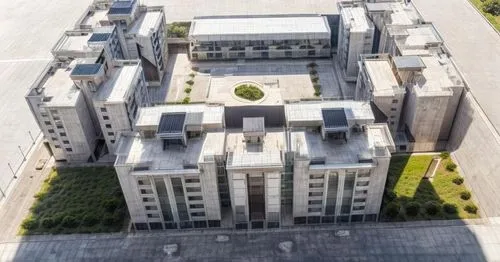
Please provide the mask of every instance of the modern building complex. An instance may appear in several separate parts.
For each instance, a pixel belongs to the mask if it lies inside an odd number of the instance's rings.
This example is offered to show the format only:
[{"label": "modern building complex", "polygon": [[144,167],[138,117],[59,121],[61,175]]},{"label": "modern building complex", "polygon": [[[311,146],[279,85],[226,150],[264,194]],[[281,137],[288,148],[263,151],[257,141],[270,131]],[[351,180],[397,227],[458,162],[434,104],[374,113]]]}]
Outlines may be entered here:
[{"label": "modern building complex", "polygon": [[209,17],[195,17],[192,22],[189,34],[190,44],[189,51],[191,60],[238,59],[289,58],[308,58],[331,57],[331,32],[326,17],[318,15],[275,15],[273,16],[243,16]]},{"label": "modern building complex", "polygon": [[[175,105],[141,108],[135,131],[123,137],[118,147],[115,165],[133,221],[137,229],[228,227],[239,229],[262,228],[274,228],[299,224],[310,224],[373,221],[377,221],[391,153],[394,149],[394,144],[386,124],[374,124],[374,117],[369,103],[349,101],[286,104],[284,108],[285,125],[281,127],[270,126],[265,117],[243,117],[241,126],[228,128],[224,122],[236,122],[224,113],[231,109],[216,105]],[[282,201],[282,192],[288,189],[292,192],[292,202]],[[284,182],[290,174],[293,184]]]},{"label": "modern building complex", "polygon": [[[465,84],[439,34],[431,23],[426,23],[411,4],[387,1],[370,3],[355,1],[339,3],[338,59],[332,59],[332,34],[327,17],[315,14],[286,15],[194,17],[189,32],[186,63],[166,75],[167,49],[165,34],[167,29],[163,7],[140,6],[137,0],[98,2],[89,7],[72,30],[66,31],[51,51],[55,58],[29,90],[26,99],[56,160],[72,162],[94,162],[105,156],[114,163],[134,228],[138,230],[152,230],[198,228],[229,228],[242,229],[277,228],[305,224],[329,224],[374,221],[378,220],[392,152],[426,152],[446,149]],[[162,86],[177,94],[174,103],[153,106],[147,89]],[[244,63],[244,59],[271,59],[285,58],[283,65],[272,68],[255,61]],[[234,92],[240,85],[258,98],[250,101]],[[323,97],[317,94],[328,89],[328,84],[339,87]],[[196,94],[199,104],[188,104]],[[236,60],[216,63],[204,60]],[[341,100],[353,95],[355,100]],[[177,99],[180,93],[186,100]]]}]

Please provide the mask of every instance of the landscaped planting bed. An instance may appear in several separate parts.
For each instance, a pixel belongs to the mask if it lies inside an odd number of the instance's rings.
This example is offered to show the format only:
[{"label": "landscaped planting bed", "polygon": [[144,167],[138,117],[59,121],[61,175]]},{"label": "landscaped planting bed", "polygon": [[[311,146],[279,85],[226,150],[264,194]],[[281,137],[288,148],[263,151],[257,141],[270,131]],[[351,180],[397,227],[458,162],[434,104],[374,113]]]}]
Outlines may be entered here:
[{"label": "landscaped planting bed", "polygon": [[256,101],[261,99],[264,97],[264,93],[261,89],[254,85],[250,84],[241,84],[235,88],[235,95],[241,98],[252,101]]},{"label": "landscaped planting bed", "polygon": [[457,167],[449,157],[449,153],[441,154],[441,161],[436,172],[432,179],[422,179],[433,157],[432,155],[397,155],[392,157],[387,179],[382,210],[382,221],[389,221],[420,220],[435,219],[458,219],[479,218],[479,212],[477,207],[471,198],[471,192],[463,185],[464,179],[458,173],[456,169]]},{"label": "landscaped planting bed", "polygon": [[41,191],[35,195],[36,200],[31,208],[30,213],[21,225],[20,234],[71,233],[119,232],[123,227],[126,211],[126,206],[116,174],[113,167],[86,167],[84,168],[70,168],[54,169],[44,182]]}]

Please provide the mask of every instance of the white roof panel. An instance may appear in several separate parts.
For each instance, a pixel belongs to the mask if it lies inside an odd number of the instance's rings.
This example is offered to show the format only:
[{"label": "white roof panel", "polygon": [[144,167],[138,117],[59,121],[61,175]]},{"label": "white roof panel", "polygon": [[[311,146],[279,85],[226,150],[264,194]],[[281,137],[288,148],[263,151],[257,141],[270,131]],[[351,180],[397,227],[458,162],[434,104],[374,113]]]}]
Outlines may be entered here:
[{"label": "white roof panel", "polygon": [[190,36],[200,41],[218,40],[222,41],[239,40],[294,39],[323,38],[330,38],[330,30],[326,18],[318,15],[298,15],[296,16],[256,16],[212,17],[198,17],[193,20],[190,32]]}]

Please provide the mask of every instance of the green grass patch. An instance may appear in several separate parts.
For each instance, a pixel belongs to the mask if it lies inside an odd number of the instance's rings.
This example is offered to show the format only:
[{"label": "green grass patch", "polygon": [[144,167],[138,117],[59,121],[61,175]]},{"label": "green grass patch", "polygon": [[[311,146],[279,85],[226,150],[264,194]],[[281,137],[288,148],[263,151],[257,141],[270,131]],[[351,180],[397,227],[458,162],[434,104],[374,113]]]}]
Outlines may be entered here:
[{"label": "green grass patch", "polygon": [[114,168],[110,167],[86,167],[84,168],[63,168],[51,171],[50,175],[44,182],[40,191],[35,195],[36,199],[27,217],[22,223],[19,234],[23,235],[32,234],[86,233],[113,232],[119,231],[123,228],[126,212],[125,201]]},{"label": "green grass patch", "polygon": [[[500,31],[500,16],[496,16],[490,13],[485,12],[484,9],[484,5],[488,3],[490,1],[473,0],[469,0],[486,18],[496,29],[498,31]],[[496,0],[492,0],[494,1]]]},{"label": "green grass patch", "polygon": [[186,38],[188,35],[191,24],[190,22],[174,22],[171,24],[167,25],[167,37],[178,38]]},{"label": "green grass patch", "polygon": [[[459,176],[455,168],[453,171],[445,168],[454,162],[449,158],[442,159],[432,180],[424,179],[423,178],[432,160],[433,156],[427,155],[409,156],[409,155],[392,156],[389,169],[383,203],[382,212],[382,220],[387,221],[421,220],[436,219],[458,219],[479,218],[478,212],[467,212],[465,207],[474,204],[470,197],[467,199],[463,199],[463,192],[468,192],[464,184],[458,184],[453,181]],[[402,211],[395,215],[395,205],[400,206]],[[415,210],[418,205],[418,212]],[[411,210],[409,215],[407,210]]]},{"label": "green grass patch", "polygon": [[263,98],[264,96],[264,92],[259,88],[253,85],[247,84],[243,84],[238,86],[235,88],[235,94],[239,97],[252,101],[256,101]]}]

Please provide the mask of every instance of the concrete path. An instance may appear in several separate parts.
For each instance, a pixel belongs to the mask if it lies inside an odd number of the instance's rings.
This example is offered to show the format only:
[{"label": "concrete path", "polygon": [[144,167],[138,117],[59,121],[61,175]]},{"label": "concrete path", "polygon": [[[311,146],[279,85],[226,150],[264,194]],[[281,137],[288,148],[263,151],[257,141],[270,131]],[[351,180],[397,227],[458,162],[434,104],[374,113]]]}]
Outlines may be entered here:
[{"label": "concrete path", "polygon": [[[19,229],[20,224],[27,215],[31,206],[35,200],[33,196],[40,190],[41,185],[50,172],[53,161],[50,157],[48,152],[45,148],[42,143],[38,143],[27,163],[26,167],[22,173],[17,176],[17,180],[11,188],[11,192],[7,194],[7,198],[0,200],[0,241],[11,239],[15,237]],[[35,166],[38,160],[39,159],[47,159],[47,162],[42,170],[35,170]]]},{"label": "concrete path", "polygon": [[[0,261],[260,261],[413,261],[500,261],[500,224],[466,225],[459,221],[448,223],[392,223],[377,224],[346,227],[329,227],[312,230],[308,228],[303,229],[283,230],[275,232],[242,232],[226,233],[230,240],[226,242],[216,242],[217,232],[189,233],[166,232],[143,234],[68,235],[52,236],[37,236],[0,243]],[[285,241],[293,242],[292,252],[288,253],[281,251],[278,246]],[[179,250],[170,257],[164,251],[165,245],[177,244]]]}]

